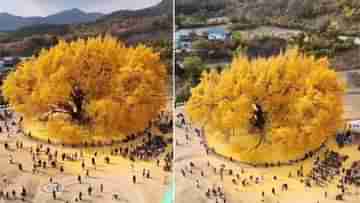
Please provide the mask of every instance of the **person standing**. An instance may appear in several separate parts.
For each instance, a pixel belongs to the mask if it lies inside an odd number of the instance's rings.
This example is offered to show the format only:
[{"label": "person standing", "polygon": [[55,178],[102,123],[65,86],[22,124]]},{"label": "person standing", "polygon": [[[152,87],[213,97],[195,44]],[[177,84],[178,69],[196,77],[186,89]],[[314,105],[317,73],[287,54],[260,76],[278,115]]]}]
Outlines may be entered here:
[{"label": "person standing", "polygon": [[22,201],[26,201],[25,200],[27,193],[25,188],[23,185],[21,194],[22,198]]},{"label": "person standing", "polygon": [[137,176],[133,175],[132,180],[133,180],[133,184],[136,184],[136,177]]},{"label": "person standing", "polygon": [[93,164],[95,171],[96,169],[96,162],[95,157],[92,157],[92,166]]},{"label": "person standing", "polygon": [[77,177],[79,184],[82,184],[82,179],[80,175],[78,175],[78,179]]},{"label": "person standing", "polygon": [[92,187],[90,185],[88,188],[88,195],[91,196],[92,192]]},{"label": "person standing", "polygon": [[100,184],[100,192],[103,193],[104,189],[104,188],[103,184]]}]

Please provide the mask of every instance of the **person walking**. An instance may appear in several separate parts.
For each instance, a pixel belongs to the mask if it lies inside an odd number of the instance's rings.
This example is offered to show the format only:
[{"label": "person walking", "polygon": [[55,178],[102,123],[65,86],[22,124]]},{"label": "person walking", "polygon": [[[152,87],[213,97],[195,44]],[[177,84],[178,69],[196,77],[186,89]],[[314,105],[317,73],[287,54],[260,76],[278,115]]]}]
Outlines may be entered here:
[{"label": "person walking", "polygon": [[25,188],[23,185],[21,194],[22,198],[22,202],[23,200],[24,202],[27,195],[27,193]]},{"label": "person walking", "polygon": [[52,192],[53,200],[56,200],[57,196],[56,195],[56,191],[54,189]]},{"label": "person walking", "polygon": [[82,201],[82,192],[79,192],[79,200]]},{"label": "person walking", "polygon": [[90,185],[88,188],[88,195],[91,196],[92,192],[92,187]]}]

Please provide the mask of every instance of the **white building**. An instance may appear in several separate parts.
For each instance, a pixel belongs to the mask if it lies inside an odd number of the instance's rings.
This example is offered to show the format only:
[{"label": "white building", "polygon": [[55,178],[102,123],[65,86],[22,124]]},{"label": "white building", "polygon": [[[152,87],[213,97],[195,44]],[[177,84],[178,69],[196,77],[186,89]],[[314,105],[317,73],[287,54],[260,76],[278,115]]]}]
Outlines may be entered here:
[{"label": "white building", "polygon": [[347,129],[351,130],[351,131],[360,133],[360,120],[353,120],[355,121],[351,121],[347,122]]},{"label": "white building", "polygon": [[225,41],[228,36],[228,34],[224,29],[220,28],[215,28],[213,29],[209,29],[208,34],[208,39],[211,40],[218,40]]},{"label": "white building", "polygon": [[350,130],[352,137],[352,139],[353,143],[360,144],[360,120],[353,120],[355,121],[351,121],[347,122],[346,127],[347,130]]},{"label": "white building", "polygon": [[225,24],[230,22],[229,18],[225,17],[213,17],[215,18],[211,18],[207,20],[207,23],[210,24]]}]

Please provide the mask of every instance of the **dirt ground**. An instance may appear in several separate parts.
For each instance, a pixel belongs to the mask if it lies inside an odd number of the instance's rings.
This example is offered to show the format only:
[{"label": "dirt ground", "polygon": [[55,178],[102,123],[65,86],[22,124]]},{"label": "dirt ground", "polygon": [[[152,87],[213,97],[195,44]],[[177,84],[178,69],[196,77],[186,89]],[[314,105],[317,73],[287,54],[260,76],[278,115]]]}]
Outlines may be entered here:
[{"label": "dirt ground", "polygon": [[[176,137],[175,156],[176,198],[177,203],[197,202],[202,203],[221,203],[226,202],[221,198],[212,196],[208,199],[205,194],[208,189],[220,187],[224,194],[227,203],[319,203],[334,203],[339,202],[356,203],[360,202],[360,188],[353,186],[347,188],[344,197],[345,201],[339,201],[334,198],[339,194],[339,190],[336,186],[338,179],[331,180],[331,183],[323,187],[317,186],[307,187],[301,181],[302,177],[293,177],[289,178],[289,173],[296,174],[297,170],[303,167],[305,175],[311,170],[315,158],[308,159],[302,162],[288,166],[274,167],[270,168],[258,167],[256,168],[248,165],[232,162],[228,159],[212,154],[207,154],[202,144],[204,139],[195,135],[192,127],[187,128],[176,126],[175,131]],[[321,157],[326,149],[330,149],[350,157],[343,165],[347,169],[353,161],[360,160],[360,152],[355,145],[349,146],[339,149],[335,143],[334,138],[327,143],[327,145],[317,154]],[[356,95],[347,95],[345,105],[347,119],[352,120],[356,118],[360,113],[360,97]],[[220,168],[224,168],[224,171],[233,171],[233,175],[225,174],[222,180],[219,171]],[[236,173],[239,174],[240,178],[235,185],[232,181]],[[281,191],[282,184],[288,184],[289,191]],[[250,183],[245,187],[239,183],[243,180],[247,180]],[[176,114],[183,113],[183,107],[176,108]],[[254,180],[257,176],[260,182],[257,183],[250,179],[251,175]],[[186,139],[185,133],[190,134],[190,140]],[[272,188],[275,188],[275,195],[272,194]],[[191,162],[196,166],[190,167]],[[276,176],[276,181],[272,178]],[[185,171],[185,177],[182,175]],[[264,197],[261,195],[264,191]],[[213,168],[217,169],[216,173]],[[326,191],[327,197],[324,196]]]},{"label": "dirt ground", "polygon": [[[81,191],[83,195],[83,200],[78,202],[97,203],[119,202],[136,203],[161,203],[164,198],[164,193],[168,190],[171,179],[171,172],[163,172],[164,161],[160,160],[160,166],[157,166],[156,160],[150,161],[137,161],[133,162],[118,155],[110,155],[111,146],[105,147],[87,149],[64,147],[60,145],[53,145],[43,144],[43,150],[49,147],[52,153],[57,150],[59,154],[66,152],[67,154],[80,153],[84,154],[83,158],[72,161],[68,160],[62,161],[58,157],[58,165],[55,169],[49,166],[45,169],[39,168],[37,173],[33,174],[32,169],[33,168],[32,155],[30,152],[31,147],[35,148],[39,143],[37,141],[16,133],[16,127],[11,127],[9,135],[6,133],[0,133],[0,190],[4,192],[9,192],[11,201],[0,198],[0,203],[10,202],[14,203],[21,202],[20,197],[21,188],[24,187],[27,192],[26,202],[37,203],[74,202]],[[53,200],[53,194],[52,192],[54,183],[59,185],[59,192],[56,192],[56,200]],[[142,175],[143,169],[148,169],[152,173],[149,179]],[[96,168],[90,163],[95,151],[98,152],[96,159]],[[23,149],[16,149],[16,141],[23,142]],[[47,160],[47,157],[42,150],[40,153],[43,160]],[[105,163],[104,158],[110,156],[110,164]],[[91,197],[88,193],[88,186],[92,186],[92,192]],[[136,184],[133,184],[132,178],[135,174],[137,179]],[[18,163],[22,163],[23,171],[19,171]],[[7,142],[10,146],[7,151],[3,145]],[[12,189],[16,191],[16,198],[11,195]],[[82,183],[78,183],[78,175],[82,176]],[[63,165],[64,171],[62,174],[58,168]],[[85,163],[85,169],[82,169],[82,159]],[[100,191],[100,184],[103,184],[103,192]],[[86,176],[86,170],[89,170],[89,177]],[[9,159],[13,159],[13,164],[9,163]],[[52,184],[49,184],[52,177]],[[4,123],[0,122],[2,127]],[[118,196],[115,200],[114,196]]]}]

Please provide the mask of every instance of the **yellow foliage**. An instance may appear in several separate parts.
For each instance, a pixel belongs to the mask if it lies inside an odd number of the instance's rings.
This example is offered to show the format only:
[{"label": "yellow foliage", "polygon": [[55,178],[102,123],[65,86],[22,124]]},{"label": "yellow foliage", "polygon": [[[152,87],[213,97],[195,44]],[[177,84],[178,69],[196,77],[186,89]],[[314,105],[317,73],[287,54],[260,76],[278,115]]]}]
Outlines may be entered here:
[{"label": "yellow foliage", "polygon": [[294,49],[283,54],[266,59],[260,58],[250,61],[247,57],[240,56],[234,59],[229,70],[225,69],[220,73],[214,71],[202,73],[200,84],[192,89],[190,98],[185,107],[187,113],[192,121],[206,128],[206,135],[210,146],[216,149],[218,145],[224,145],[234,153],[247,153],[252,160],[267,159],[254,156],[254,154],[266,156],[260,153],[263,149],[267,148],[266,152],[277,151],[291,154],[291,150],[296,151],[293,156],[298,156],[306,151],[312,150],[318,147],[330,136],[334,135],[337,129],[343,126],[342,114],[343,108],[344,84],[338,80],[336,73],[330,69],[327,58],[316,59],[312,56],[303,55]]},{"label": "yellow foliage", "polygon": [[78,137],[83,133],[101,132],[104,136],[117,134],[121,136],[143,130],[164,106],[166,101],[166,93],[167,75],[166,70],[160,59],[159,53],[155,53],[151,48],[141,45],[134,47],[127,47],[121,42],[109,36],[77,40],[69,43],[62,41],[50,50],[42,50],[38,57],[34,57],[18,66],[17,70],[7,77],[2,88],[5,97],[16,111],[24,115],[27,120],[40,120],[48,122],[49,131],[53,131],[64,140],[71,138]]}]

